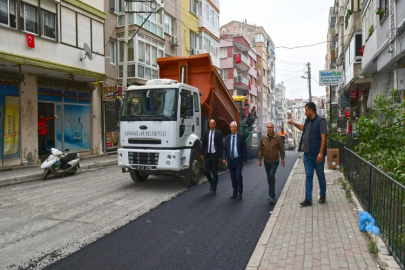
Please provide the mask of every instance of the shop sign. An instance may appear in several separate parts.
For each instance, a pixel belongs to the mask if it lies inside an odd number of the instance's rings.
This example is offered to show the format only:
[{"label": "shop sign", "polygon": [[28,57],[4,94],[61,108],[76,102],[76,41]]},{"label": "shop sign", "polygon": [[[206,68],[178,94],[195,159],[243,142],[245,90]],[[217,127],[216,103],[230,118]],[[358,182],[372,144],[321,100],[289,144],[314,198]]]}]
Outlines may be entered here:
[{"label": "shop sign", "polygon": [[3,155],[9,155],[16,154],[19,149],[19,117],[20,105],[19,107],[20,102],[19,97],[13,96],[5,96],[5,101],[4,122]]},{"label": "shop sign", "polygon": [[323,70],[319,71],[319,86],[338,85],[342,85],[344,82],[344,76],[343,78],[344,73],[343,70]]},{"label": "shop sign", "polygon": [[341,108],[350,107],[350,94],[346,92],[346,93],[341,94],[340,97],[340,106]]},{"label": "shop sign", "polygon": [[106,132],[106,140],[107,148],[118,147],[119,141],[119,132]]},{"label": "shop sign", "polygon": [[121,99],[122,91],[122,87],[120,86],[108,86],[103,88],[103,101],[107,101],[114,100],[115,98],[114,94],[117,88],[118,92],[118,98]]}]

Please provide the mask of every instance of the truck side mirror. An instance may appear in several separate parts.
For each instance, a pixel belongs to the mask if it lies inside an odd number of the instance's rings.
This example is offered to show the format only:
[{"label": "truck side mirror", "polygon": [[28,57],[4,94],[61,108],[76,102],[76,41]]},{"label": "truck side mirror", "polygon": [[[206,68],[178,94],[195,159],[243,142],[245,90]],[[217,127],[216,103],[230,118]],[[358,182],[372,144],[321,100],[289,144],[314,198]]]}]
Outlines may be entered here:
[{"label": "truck side mirror", "polygon": [[117,97],[115,100],[115,117],[118,118],[119,118],[120,106],[120,101]]}]

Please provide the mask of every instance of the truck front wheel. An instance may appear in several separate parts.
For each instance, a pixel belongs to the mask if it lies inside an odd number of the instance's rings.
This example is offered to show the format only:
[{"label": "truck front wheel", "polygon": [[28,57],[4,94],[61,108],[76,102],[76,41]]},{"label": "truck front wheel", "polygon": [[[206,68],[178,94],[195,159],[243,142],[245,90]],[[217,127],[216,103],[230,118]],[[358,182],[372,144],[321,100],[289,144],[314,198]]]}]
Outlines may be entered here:
[{"label": "truck front wheel", "polygon": [[139,183],[145,182],[147,180],[148,176],[149,175],[142,175],[138,172],[140,171],[135,170],[131,170],[130,173],[131,178],[134,182]]},{"label": "truck front wheel", "polygon": [[194,149],[193,149],[190,156],[189,167],[187,171],[187,174],[183,180],[183,182],[187,187],[191,187],[197,185],[200,175],[200,161],[201,163],[200,156],[198,150]]}]

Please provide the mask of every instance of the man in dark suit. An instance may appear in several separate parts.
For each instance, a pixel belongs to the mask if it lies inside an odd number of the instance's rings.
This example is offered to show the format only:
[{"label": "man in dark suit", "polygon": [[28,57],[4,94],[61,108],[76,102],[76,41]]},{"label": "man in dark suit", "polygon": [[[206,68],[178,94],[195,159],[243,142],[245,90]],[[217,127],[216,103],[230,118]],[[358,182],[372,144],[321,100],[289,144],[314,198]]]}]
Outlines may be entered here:
[{"label": "man in dark suit", "polygon": [[[204,173],[210,183],[210,192],[212,192],[212,196],[216,195],[217,186],[218,182],[218,162],[222,161],[223,141],[223,137],[221,132],[216,129],[216,124],[215,120],[211,119],[209,123],[210,130],[205,131],[203,138],[201,149],[201,159],[204,160]],[[211,170],[213,175],[211,177]]]},{"label": "man in dark suit", "polygon": [[224,148],[223,162],[228,162],[228,165],[231,176],[233,191],[233,195],[229,198],[233,199],[238,198],[239,200],[242,199],[243,187],[243,182],[242,171],[243,165],[245,165],[247,161],[247,152],[245,139],[242,133],[237,132],[237,123],[233,121],[230,125],[231,134],[226,137]]}]

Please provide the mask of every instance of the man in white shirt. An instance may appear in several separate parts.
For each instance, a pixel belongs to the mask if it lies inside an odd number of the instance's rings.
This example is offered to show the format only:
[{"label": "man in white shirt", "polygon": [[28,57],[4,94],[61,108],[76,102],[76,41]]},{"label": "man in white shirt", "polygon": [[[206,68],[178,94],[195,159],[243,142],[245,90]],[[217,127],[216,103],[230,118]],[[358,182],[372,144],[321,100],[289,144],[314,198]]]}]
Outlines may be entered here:
[{"label": "man in white shirt", "polygon": [[[216,124],[215,120],[211,119],[209,123],[210,130],[205,131],[203,138],[201,149],[201,158],[204,162],[204,173],[210,183],[210,191],[213,197],[216,193],[218,180],[218,164],[222,159],[223,144],[223,140],[222,133],[216,129]],[[212,176],[210,175],[212,170]]]}]

